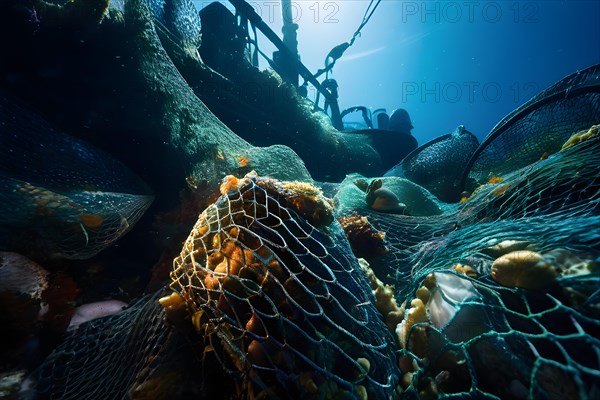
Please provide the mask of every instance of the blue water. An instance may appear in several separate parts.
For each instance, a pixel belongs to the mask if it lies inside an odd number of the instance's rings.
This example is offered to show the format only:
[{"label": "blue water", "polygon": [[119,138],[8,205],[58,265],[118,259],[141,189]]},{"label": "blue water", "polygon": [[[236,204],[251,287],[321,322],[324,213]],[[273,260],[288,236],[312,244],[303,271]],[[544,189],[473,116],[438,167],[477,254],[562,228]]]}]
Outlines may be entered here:
[{"label": "blue water", "polygon": [[[410,135],[392,130],[339,134],[307,114],[307,104],[245,64],[242,42],[233,27],[220,31],[221,19],[203,13],[203,43],[199,49],[199,18],[188,0],[112,0],[109,15],[84,15],[85,0],[71,1],[62,10],[37,8],[40,2],[13,0],[0,4],[0,30],[5,57],[0,57],[0,250],[18,251],[23,256],[0,254],[0,323],[8,339],[0,349],[0,390],[15,396],[24,369],[28,375],[19,398],[103,399],[108,398],[314,398],[433,398],[436,393],[460,398],[595,398],[600,386],[600,321],[598,297],[600,284],[600,139],[596,125],[600,120],[600,1],[383,1],[329,76],[338,80],[341,109],[359,105],[391,112],[399,106],[409,111],[418,142],[438,141],[402,157],[417,146]],[[299,54],[310,71],[317,72],[330,48],[350,40],[371,1],[291,0],[290,17],[299,27]],[[264,0],[249,2],[276,33],[281,31],[281,2]],[[91,320],[105,313],[108,299],[130,303],[125,311],[71,330],[75,314]],[[41,265],[28,276],[21,274],[25,255]],[[505,123],[480,145],[470,132],[481,140],[506,115]],[[16,384],[6,390],[5,368],[15,375]],[[260,50],[270,55],[275,48],[259,36]],[[310,185],[307,170],[331,201]],[[358,264],[362,256],[371,265],[368,274]],[[544,89],[528,106],[509,114]],[[177,291],[160,305],[156,299]],[[271,178],[300,180],[280,184]],[[211,3],[195,1],[198,10]]]},{"label": "blue water", "polygon": [[[461,123],[482,139],[502,117],[554,82],[575,71],[600,62],[600,2],[583,0],[579,1],[407,1],[385,0],[379,6],[355,43],[337,63],[332,75],[339,83],[341,109],[363,104],[371,109],[385,108],[389,113],[399,107],[407,109],[413,120],[413,135],[422,143],[451,131]],[[292,18],[298,25],[299,53],[304,64],[313,72],[323,67],[325,56],[336,45],[348,41],[360,23],[369,1],[292,1]],[[281,9],[275,1],[249,2],[275,32],[281,33]],[[259,36],[259,44],[268,55],[275,49]],[[198,8],[209,3],[195,2]]]}]

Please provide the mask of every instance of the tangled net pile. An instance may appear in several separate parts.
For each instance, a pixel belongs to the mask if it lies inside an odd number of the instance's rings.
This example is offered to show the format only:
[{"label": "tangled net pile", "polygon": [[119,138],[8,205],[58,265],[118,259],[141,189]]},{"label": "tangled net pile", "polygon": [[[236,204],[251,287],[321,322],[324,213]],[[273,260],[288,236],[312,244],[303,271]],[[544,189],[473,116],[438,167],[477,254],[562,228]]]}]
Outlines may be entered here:
[{"label": "tangled net pile", "polygon": [[[39,398],[88,398],[128,396],[132,398],[179,398],[202,397],[207,391],[239,398],[366,398],[594,398],[600,387],[600,276],[599,265],[600,137],[596,136],[503,177],[502,181],[484,185],[463,203],[445,209],[444,214],[420,217],[379,213],[366,207],[353,210],[367,216],[374,226],[385,231],[386,253],[367,258],[375,272],[384,264],[396,272],[386,279],[394,284],[396,298],[407,303],[393,336],[376,310],[367,280],[351,253],[337,223],[331,221],[329,205],[311,186],[250,176],[240,180],[230,177],[222,187],[223,195],[201,215],[173,268],[171,288],[137,303],[120,314],[85,324],[46,361],[37,373]],[[205,368],[220,365],[229,373],[233,393],[206,378]],[[524,253],[507,263],[499,262],[518,250],[537,254],[544,259],[528,264]]]},{"label": "tangled net pile", "polygon": [[[385,233],[386,252],[368,258],[373,270],[389,272],[383,279],[393,285],[397,299],[411,305],[397,331],[402,347],[401,365],[409,365],[402,371],[412,375],[408,389],[423,396],[444,395],[459,398],[481,396],[507,398],[594,398],[600,389],[600,229],[599,203],[600,199],[600,139],[596,137],[506,175],[501,181],[483,185],[465,202],[454,207],[447,207],[444,214],[418,217],[378,213],[365,207],[354,211],[368,218],[373,227]],[[532,264],[526,257],[537,257]]]},{"label": "tangled net pile", "polygon": [[[187,351],[179,345],[180,352],[197,354],[197,367],[208,357],[217,358],[231,376],[240,398],[307,398],[314,395],[329,398],[390,398],[398,388],[400,376],[393,337],[377,311],[369,286],[338,225],[334,223],[331,205],[313,186],[297,182],[283,183],[250,175],[242,180],[230,177],[222,187],[223,195],[202,213],[174,266],[171,276],[173,293],[160,299],[168,317],[176,328],[170,332],[155,296],[103,321],[87,324],[59,348],[37,372],[38,396],[52,398],[96,398],[126,393],[133,398],[142,398],[151,391],[153,397],[184,398],[181,382],[191,371],[182,372],[184,363],[172,349],[179,347],[174,343],[184,336],[193,344]],[[185,393],[189,395],[196,384],[210,385],[199,371]],[[110,374],[111,369],[119,371],[116,377]],[[223,396],[228,388],[218,388]],[[204,396],[206,389],[198,388]]]},{"label": "tangled net pile", "polygon": [[[355,201],[354,176],[343,182],[336,197],[339,217],[351,217],[345,227],[354,249],[360,247],[361,240],[385,237],[374,252],[364,255],[380,279],[393,286],[397,300],[406,305],[405,317],[396,330],[401,349],[400,366],[404,374],[403,385],[407,392],[426,398],[437,396],[456,398],[597,398],[600,394],[600,191],[600,141],[597,124],[600,117],[598,86],[599,66],[595,66],[566,78],[538,96],[526,107],[531,113],[513,113],[491,133],[468,163],[465,174],[477,188],[459,204],[439,204],[442,214],[421,215],[407,207],[404,215],[381,213]],[[565,120],[546,119],[546,114],[559,111]],[[384,178],[383,186],[398,186],[397,178]],[[362,239],[357,232],[367,232]]]},{"label": "tangled net pile", "polygon": [[39,116],[17,104],[14,100],[0,95],[0,222],[0,248],[14,250],[43,257],[52,256],[80,259],[92,257],[127,232],[138,220],[153,200],[148,188],[133,172],[107,154],[82,141],[55,130]]},{"label": "tangled net pile", "polygon": [[[406,398],[534,398],[551,399],[600,398],[600,138],[597,124],[600,114],[597,82],[598,65],[561,81],[512,114],[492,132],[466,163],[462,184],[474,189],[457,204],[439,203],[418,186],[400,178],[382,178],[381,194],[388,187],[406,187],[406,193],[396,193],[404,207],[388,208],[386,213],[370,209],[352,178],[342,183],[336,197],[338,218],[355,221],[341,225],[334,220],[331,204],[311,185],[295,182],[279,182],[251,174],[242,179],[227,177],[221,188],[222,196],[201,214],[173,267],[170,286],[139,301],[117,315],[83,324],[43,363],[34,376],[37,398],[68,399],[127,398],[311,398],[329,399]],[[437,152],[454,147],[455,140],[472,142],[471,137],[458,132],[421,155],[422,168],[433,160],[457,160]],[[449,171],[447,187],[430,174],[430,185],[451,198],[459,193],[458,175]],[[359,249],[369,265],[360,264],[350,248]],[[373,246],[360,246],[360,240],[368,240]]]},{"label": "tangled net pile", "polygon": [[191,311],[194,324],[218,354],[225,368],[239,377],[240,384],[250,397],[303,398],[318,394],[329,399],[344,393],[381,398],[391,396],[398,382],[398,372],[395,360],[393,338],[375,309],[369,289],[356,260],[352,258],[338,226],[331,225],[327,234],[317,228],[330,225],[333,218],[331,207],[315,188],[301,183],[281,183],[251,175],[242,180],[225,184],[224,195],[203,213],[185,244],[181,256],[175,260],[171,286],[185,301]]}]

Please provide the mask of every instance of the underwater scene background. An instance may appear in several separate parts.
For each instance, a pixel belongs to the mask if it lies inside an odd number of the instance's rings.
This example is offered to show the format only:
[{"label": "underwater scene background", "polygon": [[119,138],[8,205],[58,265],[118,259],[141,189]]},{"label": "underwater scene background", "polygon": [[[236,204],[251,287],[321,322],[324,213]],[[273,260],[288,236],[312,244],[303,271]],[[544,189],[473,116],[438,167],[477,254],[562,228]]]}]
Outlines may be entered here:
[{"label": "underwater scene background", "polygon": [[186,0],[6,0],[0,3],[0,321],[4,338],[0,346],[0,398],[15,399],[436,399],[592,399],[600,397],[600,137],[600,6],[595,2],[416,2],[402,1],[304,2],[199,2]]},{"label": "underwater scene background", "polygon": [[[382,1],[357,40],[337,62],[332,74],[339,84],[340,106],[344,109],[357,105],[366,105],[373,111],[383,107],[389,113],[400,107],[408,110],[415,126],[413,133],[422,144],[463,124],[481,140],[501,118],[543,89],[572,72],[600,62],[600,28],[596,23],[600,10],[599,2],[589,1],[390,1]],[[293,22],[298,23],[298,46],[302,61],[312,71],[323,68],[326,54],[336,45],[348,41],[361,22],[370,1],[298,1],[290,6]],[[276,33],[282,32],[281,4],[255,1],[250,3]],[[276,48],[259,35],[259,42],[269,55]],[[363,123],[359,112],[348,117]],[[199,8],[207,4],[198,0],[195,5]],[[261,58],[261,65],[268,66]]]}]

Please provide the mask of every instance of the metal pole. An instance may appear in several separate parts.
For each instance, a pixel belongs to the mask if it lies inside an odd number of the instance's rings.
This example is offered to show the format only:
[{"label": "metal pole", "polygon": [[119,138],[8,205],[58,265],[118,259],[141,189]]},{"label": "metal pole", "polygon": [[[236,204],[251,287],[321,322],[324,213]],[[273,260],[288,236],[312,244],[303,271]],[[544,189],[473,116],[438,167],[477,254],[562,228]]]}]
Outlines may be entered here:
[{"label": "metal pole", "polygon": [[262,19],[246,1],[242,0],[229,0],[239,12],[247,16],[248,20],[256,26],[278,49],[281,54],[295,64],[296,71],[305,79],[309,82],[326,97],[331,96],[331,94],[323,89],[318,81],[314,77],[312,73],[298,60],[297,53],[295,56],[278,36],[274,33]]},{"label": "metal pole", "polygon": [[[302,63],[298,58],[297,52],[295,56],[284,43],[268,26],[249,4],[244,0],[229,0],[234,6],[238,12],[246,16],[250,22],[266,36],[278,49],[283,58],[287,59],[290,64],[295,64],[294,68],[296,79],[296,86],[298,73],[307,81],[311,83],[319,92],[323,94],[325,98],[333,107],[337,107],[337,90],[333,94],[331,89],[325,88],[318,81],[314,76]],[[339,106],[338,113],[333,112],[333,123],[337,130],[342,128],[341,118],[339,118]]]},{"label": "metal pole", "polygon": [[[283,36],[282,41],[296,60],[299,59],[298,49],[297,32],[299,26],[292,20],[294,19],[292,0],[281,0],[283,25],[282,26],[282,30]],[[280,55],[278,51],[274,55],[274,59],[281,66],[284,71],[284,79],[290,83],[297,87],[299,83],[298,80],[298,72],[297,65],[294,61]]]}]

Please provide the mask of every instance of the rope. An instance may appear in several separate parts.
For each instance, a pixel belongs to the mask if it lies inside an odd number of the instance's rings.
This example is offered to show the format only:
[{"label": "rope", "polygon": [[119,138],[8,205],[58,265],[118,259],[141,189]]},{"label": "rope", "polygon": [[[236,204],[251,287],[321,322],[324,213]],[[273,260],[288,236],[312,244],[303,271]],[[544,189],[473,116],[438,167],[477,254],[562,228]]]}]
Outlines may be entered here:
[{"label": "rope", "polygon": [[[332,69],[338,59],[341,58],[345,51],[355,43],[356,39],[361,35],[361,31],[366,25],[381,2],[381,0],[371,0],[363,16],[361,23],[352,36],[350,41],[335,46],[327,55],[325,60],[325,68],[318,70],[314,76],[316,78],[325,73],[327,79],[329,73]],[[329,58],[333,61],[328,62]]]}]

